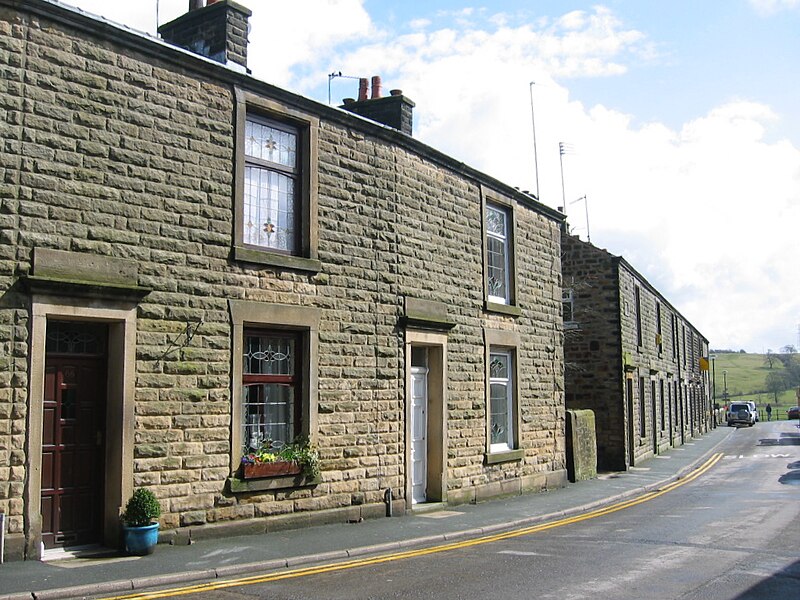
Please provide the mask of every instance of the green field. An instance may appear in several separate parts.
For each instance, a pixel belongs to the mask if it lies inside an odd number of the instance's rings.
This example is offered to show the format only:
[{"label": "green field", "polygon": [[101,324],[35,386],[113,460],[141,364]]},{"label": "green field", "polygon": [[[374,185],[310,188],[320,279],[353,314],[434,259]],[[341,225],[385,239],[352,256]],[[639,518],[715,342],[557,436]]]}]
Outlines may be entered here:
[{"label": "green field", "polygon": [[[777,401],[772,393],[768,392],[765,381],[767,376],[771,371],[766,362],[766,355],[760,354],[730,353],[723,353],[717,352],[712,375],[715,380],[716,396],[716,402],[723,406],[723,397],[724,386],[726,381],[729,401],[738,400],[754,401],[758,407],[762,419],[766,420],[765,406],[768,402],[773,406],[772,418],[786,419],[787,408],[800,404],[797,395],[797,390],[788,390],[778,394]],[[772,370],[778,372],[783,371],[785,366],[779,361],[775,359]]]}]

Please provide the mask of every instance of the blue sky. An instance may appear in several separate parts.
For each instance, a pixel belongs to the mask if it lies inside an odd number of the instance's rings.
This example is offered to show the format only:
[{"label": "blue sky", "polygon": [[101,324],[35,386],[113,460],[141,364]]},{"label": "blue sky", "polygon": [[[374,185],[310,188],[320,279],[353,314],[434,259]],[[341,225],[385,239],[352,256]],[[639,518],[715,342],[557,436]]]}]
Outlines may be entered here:
[{"label": "blue sky", "polygon": [[[414,135],[422,141],[512,185],[536,192],[538,177],[540,201],[552,207],[564,205],[574,234],[625,258],[709,338],[712,347],[762,352],[800,343],[800,226],[800,0],[608,0],[604,2],[529,0],[390,2],[375,0],[295,0],[289,3],[239,0],[252,10],[249,63],[255,77],[326,103],[328,99],[328,73],[340,71],[353,76],[382,75],[385,89],[399,88],[416,103]],[[120,3],[103,0],[72,0],[67,3],[151,34],[156,30],[156,0]],[[357,94],[357,81],[338,77],[329,83],[334,103]],[[188,0],[159,0],[160,23],[184,13]],[[558,142],[571,143],[577,152],[560,157]],[[536,156],[533,151],[532,111],[535,116]]]}]

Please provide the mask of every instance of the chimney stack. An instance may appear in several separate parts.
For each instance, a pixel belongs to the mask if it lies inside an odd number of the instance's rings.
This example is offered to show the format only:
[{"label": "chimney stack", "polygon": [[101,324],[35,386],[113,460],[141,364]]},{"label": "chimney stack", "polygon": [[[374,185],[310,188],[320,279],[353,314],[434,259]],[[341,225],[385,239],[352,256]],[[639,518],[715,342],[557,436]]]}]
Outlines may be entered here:
[{"label": "chimney stack", "polygon": [[381,98],[381,76],[373,76],[371,80],[372,88],[372,93],[371,98],[376,99]]},{"label": "chimney stack", "polygon": [[388,97],[382,97],[382,84],[380,76],[372,76],[371,81],[371,97],[368,99],[368,80],[364,78],[359,79],[359,89],[358,102],[349,98],[344,101],[341,108],[398,130],[410,136],[412,135],[413,121],[413,110],[415,103],[403,95],[401,90],[393,89]]},{"label": "chimney stack", "polygon": [[164,41],[191,51],[231,67],[247,71],[247,39],[249,30],[248,19],[253,14],[251,10],[231,0],[206,0],[189,0],[189,12],[174,20],[159,27],[158,31]]}]

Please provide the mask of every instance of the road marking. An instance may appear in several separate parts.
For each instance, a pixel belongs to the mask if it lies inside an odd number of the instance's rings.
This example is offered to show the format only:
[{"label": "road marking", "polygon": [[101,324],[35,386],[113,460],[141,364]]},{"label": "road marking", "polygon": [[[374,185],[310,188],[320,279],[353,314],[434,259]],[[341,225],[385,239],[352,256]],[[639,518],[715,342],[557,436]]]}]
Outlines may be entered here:
[{"label": "road marking", "polygon": [[507,551],[499,551],[498,554],[512,555],[517,556],[542,556],[549,557],[553,554],[539,553],[535,552],[515,551],[505,550]]},{"label": "road marking", "polygon": [[768,454],[764,454],[742,455],[725,455],[722,459],[729,460],[752,459],[760,459],[765,458],[769,459],[774,458],[790,458],[794,455],[790,454]]},{"label": "road marking", "polygon": [[105,600],[153,600],[257,584],[293,579],[313,575],[347,570],[355,568],[386,563],[477,546],[527,535],[585,521],[620,511],[657,498],[695,480],[712,468],[723,457],[723,453],[715,453],[702,465],[686,476],[661,488],[634,498],[578,515],[492,535],[425,548],[336,563],[296,569],[283,572],[255,575],[232,580],[218,581],[159,591],[139,593],[110,597]]},{"label": "road marking", "polygon": [[451,511],[447,511],[443,510],[438,512],[426,513],[420,514],[419,517],[431,519],[441,519],[460,515],[464,514],[463,512]]}]

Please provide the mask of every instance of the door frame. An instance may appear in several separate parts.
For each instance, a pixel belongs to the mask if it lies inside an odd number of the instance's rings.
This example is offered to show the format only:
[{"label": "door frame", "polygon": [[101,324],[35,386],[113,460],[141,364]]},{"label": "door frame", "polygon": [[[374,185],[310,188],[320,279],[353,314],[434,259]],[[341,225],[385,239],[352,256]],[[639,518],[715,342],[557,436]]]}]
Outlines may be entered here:
[{"label": "door frame", "polygon": [[123,502],[133,491],[134,393],[135,386],[136,302],[56,297],[44,294],[33,294],[31,300],[31,326],[27,431],[25,451],[28,482],[24,492],[26,559],[42,559],[41,485],[42,463],[43,402],[45,385],[45,347],[48,319],[103,322],[108,326],[106,427],[103,532],[103,545],[114,548],[119,546],[119,517]]},{"label": "door frame", "polygon": [[405,463],[405,488],[406,510],[412,509],[411,452],[411,410],[412,346],[426,347],[428,354],[428,367],[427,383],[428,399],[427,422],[427,475],[426,496],[427,502],[447,502],[447,449],[448,445],[447,424],[447,335],[433,332],[407,329],[405,343]]}]

